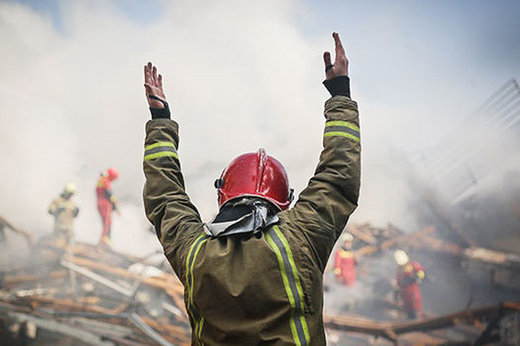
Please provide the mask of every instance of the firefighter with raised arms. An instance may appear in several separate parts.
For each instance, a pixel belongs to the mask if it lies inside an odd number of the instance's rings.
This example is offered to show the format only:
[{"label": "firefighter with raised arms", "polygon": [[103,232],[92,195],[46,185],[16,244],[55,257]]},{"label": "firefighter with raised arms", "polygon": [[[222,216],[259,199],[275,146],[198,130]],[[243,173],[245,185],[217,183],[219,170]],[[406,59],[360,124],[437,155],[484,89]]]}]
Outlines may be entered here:
[{"label": "firefighter with raised arms", "polygon": [[360,135],[357,103],[350,99],[350,82],[348,76],[348,62],[338,34],[334,32],[335,60],[332,65],[330,53],[324,53],[326,77],[324,84],[332,96],[325,104],[325,119],[322,152],[314,175],[291,209],[292,192],[284,166],[263,149],[241,155],[234,159],[215,182],[218,198],[219,212],[214,220],[205,224],[186,193],[180,164],[178,123],[170,119],[170,109],[163,90],[163,79],[151,62],[144,67],[146,95],[153,118],[147,122],[143,164],[146,180],[144,191],[144,203],[147,217],[154,226],[168,260],[185,288],[185,302],[192,329],[192,345],[252,345],[265,344],[288,345],[326,345],[322,315],[323,301],[323,272],[330,254],[348,219],[357,206],[360,180]]}]

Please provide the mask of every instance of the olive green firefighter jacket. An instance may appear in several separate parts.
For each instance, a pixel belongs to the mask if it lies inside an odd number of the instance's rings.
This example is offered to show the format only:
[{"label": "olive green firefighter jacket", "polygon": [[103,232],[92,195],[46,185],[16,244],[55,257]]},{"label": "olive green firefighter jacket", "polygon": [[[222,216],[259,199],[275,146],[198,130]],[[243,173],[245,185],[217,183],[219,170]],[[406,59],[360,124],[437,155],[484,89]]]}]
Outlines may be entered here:
[{"label": "olive green firefighter jacket", "polygon": [[325,103],[325,126],[322,152],[314,175],[292,208],[278,213],[279,223],[263,232],[262,238],[227,237],[212,238],[204,232],[204,225],[198,212],[186,193],[177,150],[179,144],[178,123],[169,119],[152,119],[146,125],[144,168],[145,176],[144,201],[147,217],[155,227],[166,256],[185,288],[185,301],[192,328],[192,343],[210,345],[253,345],[262,344],[285,345],[326,345],[322,318],[323,298],[322,277],[328,258],[350,215],[357,206],[360,181],[360,143],[357,104],[346,96],[334,96]]}]

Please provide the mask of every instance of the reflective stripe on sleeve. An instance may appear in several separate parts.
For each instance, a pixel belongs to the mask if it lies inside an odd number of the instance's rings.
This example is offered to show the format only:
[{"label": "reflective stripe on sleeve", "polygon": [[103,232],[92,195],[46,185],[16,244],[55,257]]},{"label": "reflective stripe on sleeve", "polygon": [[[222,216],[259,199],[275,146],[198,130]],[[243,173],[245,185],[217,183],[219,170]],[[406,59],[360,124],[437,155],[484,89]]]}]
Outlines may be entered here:
[{"label": "reflective stripe on sleeve", "polygon": [[308,345],[310,337],[306,320],[304,314],[304,304],[303,291],[292,253],[288,243],[285,237],[278,227],[279,226],[275,226],[265,234],[267,242],[276,255],[280,269],[283,283],[290,303],[291,309],[290,325],[293,338],[296,345]]},{"label": "reflective stripe on sleeve", "polygon": [[193,269],[196,258],[202,246],[210,237],[204,233],[203,233],[194,241],[189,250],[186,260],[186,288],[188,296],[188,300],[187,309],[189,314],[193,321],[194,327],[193,334],[193,338],[199,340],[201,335],[202,327],[204,322],[204,318],[200,314],[194,303],[193,296]]},{"label": "reflective stripe on sleeve", "polygon": [[339,136],[345,137],[353,140],[356,142],[360,142],[360,132],[359,127],[352,123],[344,121],[327,121],[325,126],[324,137]]},{"label": "reflective stripe on sleeve", "polygon": [[152,144],[145,147],[144,160],[145,161],[157,158],[164,157],[173,157],[178,159],[177,151],[173,143],[169,142],[159,142]]}]

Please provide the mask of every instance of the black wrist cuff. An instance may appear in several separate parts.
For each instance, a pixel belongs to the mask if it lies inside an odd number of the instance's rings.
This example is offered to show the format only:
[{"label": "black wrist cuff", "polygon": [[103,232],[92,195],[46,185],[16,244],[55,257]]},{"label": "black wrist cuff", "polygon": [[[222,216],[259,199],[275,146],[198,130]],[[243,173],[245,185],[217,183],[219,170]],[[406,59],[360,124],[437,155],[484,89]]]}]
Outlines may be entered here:
[{"label": "black wrist cuff", "polygon": [[332,96],[338,96],[338,95],[350,97],[350,80],[348,76],[338,76],[338,77],[331,78],[333,79],[323,81],[324,86],[325,86],[331,95]]},{"label": "black wrist cuff", "polygon": [[152,119],[170,119],[171,117],[170,111],[168,105],[167,107],[167,104],[165,108],[149,108],[150,110]]},{"label": "black wrist cuff", "polygon": [[164,100],[154,95],[150,95],[149,98],[152,99],[156,100],[162,103],[164,107],[165,108],[150,108],[152,119],[170,119],[170,112],[168,103]]}]

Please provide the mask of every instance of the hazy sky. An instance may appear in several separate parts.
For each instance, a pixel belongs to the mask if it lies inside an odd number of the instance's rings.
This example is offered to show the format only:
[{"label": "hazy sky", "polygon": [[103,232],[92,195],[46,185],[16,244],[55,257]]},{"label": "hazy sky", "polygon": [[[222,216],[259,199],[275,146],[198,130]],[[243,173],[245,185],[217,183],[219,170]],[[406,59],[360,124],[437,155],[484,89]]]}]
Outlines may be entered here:
[{"label": "hazy sky", "polygon": [[113,190],[123,203],[123,216],[115,220],[114,235],[121,249],[129,236],[147,243],[153,236],[142,232],[146,227],[140,200],[143,181],[141,167],[144,124],[149,117],[142,88],[142,67],[150,58],[164,74],[166,93],[181,127],[180,154],[189,194],[207,221],[216,211],[216,195],[211,183],[234,156],[263,147],[286,165],[293,186],[300,192],[312,174],[320,151],[323,121],[322,110],[327,94],[321,83],[324,78],[322,52],[333,48],[330,32],[338,31],[343,39],[349,59],[353,98],[360,102],[363,154],[363,181],[360,205],[355,221],[398,222],[408,193],[401,158],[435,143],[508,79],[518,77],[520,66],[520,2],[516,1],[274,1],[63,1],[0,1],[0,140],[3,163],[0,173],[0,214],[36,232],[49,232],[53,221],[46,213],[47,205],[69,179],[79,185],[78,200],[83,208],[77,227],[78,238],[88,241],[98,237],[100,228],[92,189],[100,171],[114,165],[122,172]]}]

